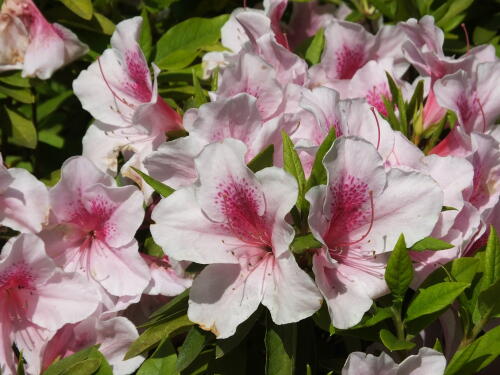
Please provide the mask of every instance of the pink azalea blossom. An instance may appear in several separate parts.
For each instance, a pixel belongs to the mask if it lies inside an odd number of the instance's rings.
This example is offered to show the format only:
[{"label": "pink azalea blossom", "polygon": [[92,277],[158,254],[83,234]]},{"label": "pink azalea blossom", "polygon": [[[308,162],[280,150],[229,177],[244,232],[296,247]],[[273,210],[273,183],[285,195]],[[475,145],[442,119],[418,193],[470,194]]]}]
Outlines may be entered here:
[{"label": "pink azalea blossom", "polygon": [[152,295],[160,295],[169,297],[173,297],[179,295],[192,285],[192,278],[186,274],[185,269],[189,262],[179,262],[166,256],[161,257],[161,258],[144,254],[141,255],[148,265],[151,273],[151,279],[149,284],[143,294]]},{"label": "pink azalea blossom", "polygon": [[394,133],[389,124],[382,117],[371,111],[370,106],[364,99],[348,100],[340,100],[338,92],[326,87],[317,87],[311,90],[303,89],[300,103],[300,107],[313,116],[307,117],[303,116],[296,131],[292,133],[292,138],[295,142],[297,150],[301,151],[300,157],[303,162],[305,173],[309,175],[316,152],[330,130],[334,128],[337,136],[350,135],[361,137],[373,144],[385,160],[392,151],[394,143]]},{"label": "pink azalea blossom", "polygon": [[295,233],[284,218],[296,202],[297,186],[293,178],[280,169],[273,167],[259,171],[255,175],[244,165],[245,146],[239,141],[227,139],[221,143],[209,144],[195,161],[199,179],[194,186],[180,189],[159,203],[153,212],[152,217],[156,224],[150,226],[153,237],[169,257],[179,260],[188,260],[209,265],[194,280],[190,295],[188,315],[191,320],[222,338],[232,336],[238,325],[247,319],[262,302],[268,308],[275,323],[282,324],[298,321],[310,315],[320,307],[321,298],[312,281],[298,266],[288,248]]},{"label": "pink azalea blossom", "polygon": [[471,49],[464,55],[458,58],[450,57],[445,56],[443,51],[444,35],[443,31],[434,25],[434,18],[431,16],[424,16],[421,20],[412,19],[398,24],[401,29],[407,35],[408,39],[403,45],[403,49],[405,57],[423,76],[431,78],[431,87],[424,108],[424,129],[435,123],[440,121],[447,111],[437,103],[433,87],[435,81],[448,75],[457,72],[462,69],[470,74],[475,71],[478,64],[485,62],[491,62],[496,60],[494,47],[490,45],[479,46]]},{"label": "pink azalea blossom", "polygon": [[80,323],[67,324],[59,330],[44,347],[42,359],[42,368],[45,369],[56,360],[64,358],[88,347],[99,344],[99,351],[104,355],[111,366],[115,375],[127,375],[133,373],[140,365],[143,361],[145,357],[137,356],[125,361],[123,359],[129,347],[138,338],[138,333],[134,324],[124,317],[113,317],[109,319],[104,319],[97,313],[94,314]]},{"label": "pink azalea blossom", "polygon": [[98,170],[90,161],[83,157],[72,157],[64,163],[61,170],[61,179],[50,191],[52,211],[51,227],[42,233],[47,246],[47,252],[63,270],[80,273],[101,286],[114,297],[140,295],[150,281],[150,274],[147,266],[139,254],[137,242],[134,237],[144,217],[143,196],[135,186],[117,187],[111,177]]},{"label": "pink azalea blossom", "polygon": [[111,39],[111,48],[106,50],[88,69],[81,72],[79,76],[73,83],[73,89],[83,106],[97,121],[90,128],[84,140],[84,154],[97,164],[102,170],[116,172],[117,155],[121,152],[129,162],[123,169],[123,173],[139,182],[139,178],[129,170],[129,166],[142,167],[142,159],[166,139],[165,132],[181,129],[181,118],[158,94],[156,78],[160,70],[153,65],[154,81],[152,81],[149,68],[138,43],[142,18],[136,17],[119,23]]},{"label": "pink azalea blossom", "polygon": [[1,153],[0,155],[0,226],[6,226],[18,231],[25,233],[37,233],[42,229],[42,225],[47,222],[49,210],[49,202],[48,191],[44,184],[38,180],[26,170],[21,168],[14,168],[8,169],[4,167]]},{"label": "pink azalea blossom", "polygon": [[184,118],[184,125],[190,136],[166,143],[162,145],[145,160],[145,166],[150,176],[174,188],[192,184],[197,178],[194,159],[206,145],[228,138],[240,139],[247,147],[245,158],[246,164],[250,161],[260,152],[273,143],[276,149],[280,148],[281,142],[280,128],[282,123],[277,119],[264,122],[261,117],[261,113],[258,108],[259,102],[256,98],[246,93],[240,93],[228,98],[219,98],[214,102],[207,103],[196,109],[191,109],[186,112]]},{"label": "pink azalea blossom", "polygon": [[348,328],[357,324],[372,304],[372,300],[388,292],[383,276],[388,254],[393,248],[400,234],[404,234],[408,246],[430,234],[436,223],[442,206],[443,194],[436,182],[429,177],[416,172],[408,172],[395,168],[385,171],[383,161],[373,145],[357,137],[340,137],[323,160],[328,173],[327,185],[320,185],[309,190],[306,196],[311,205],[309,217],[309,225],[314,236],[324,244],[324,248],[317,251],[313,259],[313,269],[318,287],[326,299],[333,325],[339,328]]},{"label": "pink azalea blossom", "polygon": [[28,362],[27,374],[40,374],[40,352],[44,344],[54,335],[55,331],[68,323],[76,323],[91,315],[98,306],[98,300],[94,289],[91,284],[86,283],[83,277],[75,274],[65,273],[58,269],[46,253],[42,241],[33,234],[25,234],[9,240],[2,250],[0,260],[0,368],[3,375],[11,375],[16,373],[16,362],[12,348],[12,343],[16,345]]},{"label": "pink azalea blossom", "polygon": [[378,357],[373,355],[360,352],[354,352],[350,354],[342,370],[342,375],[435,375],[443,375],[446,365],[446,358],[439,352],[429,348],[424,347],[419,350],[417,354],[409,356],[399,364],[396,364],[392,358],[387,354],[383,352]]},{"label": "pink azalea blossom", "polygon": [[435,83],[434,88],[437,101],[442,107],[453,110],[457,114],[459,123],[469,133],[473,131],[480,132],[486,132],[489,127],[493,125],[495,121],[500,114],[500,108],[498,104],[500,101],[500,89],[497,83],[500,78],[500,62],[493,62],[479,64],[475,73],[472,77],[463,70],[457,72],[446,76]]},{"label": "pink azalea blossom", "polygon": [[366,63],[372,60],[378,61],[384,58],[393,58],[395,62],[396,77],[401,76],[409,65],[402,59],[401,46],[405,39],[404,35],[396,26],[383,26],[375,36],[369,33],[359,24],[343,21],[333,20],[325,30],[325,45],[320,64],[313,66],[310,70],[312,86],[324,85],[338,90],[343,91],[357,71],[363,67]]},{"label": "pink azalea blossom", "polygon": [[78,40],[77,36],[66,28],[56,23],[50,24],[31,0],[5,0],[0,11],[0,41],[4,41],[0,55],[0,71],[16,69],[22,69],[22,77],[37,77],[41,79],[49,79],[54,71],[86,54],[88,50],[87,46]]}]

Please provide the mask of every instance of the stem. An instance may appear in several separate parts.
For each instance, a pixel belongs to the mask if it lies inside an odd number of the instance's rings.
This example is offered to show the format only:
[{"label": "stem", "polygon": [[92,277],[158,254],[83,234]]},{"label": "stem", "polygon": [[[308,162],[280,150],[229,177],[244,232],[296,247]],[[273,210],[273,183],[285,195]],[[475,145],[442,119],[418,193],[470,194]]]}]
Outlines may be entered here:
[{"label": "stem", "polygon": [[457,350],[463,349],[465,347],[472,343],[475,339],[481,332],[484,326],[486,325],[490,318],[489,314],[486,314],[473,328],[471,333],[468,335],[464,336]]},{"label": "stem", "polygon": [[400,307],[392,306],[390,310],[391,310],[393,322],[396,329],[397,336],[399,340],[404,341],[405,341],[404,326],[401,317],[401,311]]}]

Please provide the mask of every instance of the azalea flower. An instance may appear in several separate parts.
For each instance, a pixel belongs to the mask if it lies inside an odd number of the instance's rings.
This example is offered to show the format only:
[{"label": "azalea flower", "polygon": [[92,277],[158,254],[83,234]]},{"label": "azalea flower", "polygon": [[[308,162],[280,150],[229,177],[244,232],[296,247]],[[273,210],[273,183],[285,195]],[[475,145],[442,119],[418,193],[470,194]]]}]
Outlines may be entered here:
[{"label": "azalea flower", "polygon": [[168,256],[178,260],[187,260],[208,265],[194,280],[190,295],[188,317],[206,330],[211,330],[219,339],[233,335],[237,326],[248,318],[262,302],[270,311],[272,318],[277,324],[284,324],[298,321],[312,314],[320,307],[321,298],[309,276],[299,268],[292,254],[288,249],[294,235],[292,227],[285,221],[285,217],[295,203],[297,195],[296,181],[282,170],[274,167],[264,169],[254,174],[245,166],[244,157],[246,149],[243,143],[233,139],[227,139],[221,142],[208,145],[195,160],[198,178],[194,186],[182,188],[160,202],[153,212],[152,217],[155,222],[151,227],[154,240],[162,247]]},{"label": "azalea flower", "polygon": [[148,268],[138,251],[138,246],[134,236],[144,217],[143,196],[135,186],[116,187],[113,179],[96,168],[90,161],[83,157],[74,157],[67,160],[61,168],[61,179],[50,191],[52,212],[51,225],[42,235],[46,243],[48,253],[60,267],[67,271],[80,273],[101,286],[114,297],[140,295],[149,283],[150,275]]},{"label": "azalea flower", "polygon": [[388,292],[384,279],[384,274],[387,257],[392,250],[400,234],[404,234],[407,244],[410,245],[430,234],[436,223],[442,206],[443,194],[436,182],[429,177],[415,172],[408,172],[395,168],[385,171],[382,159],[373,145],[357,137],[341,137],[335,141],[334,145],[325,157],[323,162],[328,174],[328,184],[314,187],[307,192],[306,198],[310,203],[309,224],[314,237],[323,244],[325,248],[317,250],[313,260],[313,269],[318,287],[326,299],[333,325],[342,329],[352,327],[360,321],[363,315],[370,307],[374,299]]},{"label": "azalea flower", "polygon": [[129,347],[139,336],[136,327],[127,318],[119,316],[107,319],[103,319],[102,315],[97,312],[81,322],[63,325],[45,346],[42,354],[43,362],[42,368],[45,369],[51,365],[56,360],[62,359],[88,347],[99,344],[99,351],[104,355],[111,366],[115,375],[127,375],[133,373],[145,359],[141,356],[137,356],[128,360],[123,359]]},{"label": "azalea flower", "polygon": [[166,132],[181,129],[181,118],[158,94],[156,78],[160,71],[153,63],[154,81],[151,80],[149,67],[138,43],[142,21],[142,17],[135,17],[119,23],[111,38],[111,48],[104,51],[102,55],[73,81],[73,88],[83,107],[97,120],[89,129],[84,139],[84,154],[104,171],[116,173],[118,153],[122,152],[128,162],[121,172],[140,182],[136,174],[128,169],[131,165],[142,169],[142,161],[144,157],[166,140]]},{"label": "azalea flower", "polygon": [[321,62],[310,69],[311,79],[310,85],[315,86],[324,85],[343,92],[358,70],[371,60],[378,61],[384,58],[392,58],[394,61],[396,76],[400,77],[406,70],[409,65],[404,61],[400,47],[405,40],[405,35],[395,26],[383,26],[376,35],[369,34],[361,25],[347,21],[333,20],[325,30],[325,45],[322,55]]},{"label": "azalea flower", "polygon": [[0,225],[6,226],[18,231],[25,233],[36,233],[40,231],[48,219],[49,207],[49,202],[48,191],[44,184],[38,180],[26,170],[21,168],[13,168],[7,169],[3,164],[3,160],[0,153]]},{"label": "azalea flower", "polygon": [[41,79],[47,79],[51,77],[54,71],[86,54],[88,50],[88,46],[79,41],[76,35],[66,28],[56,23],[50,24],[31,0],[4,0],[0,12],[0,40],[2,47],[0,54],[0,71],[16,69],[22,69],[22,77],[37,77]]},{"label": "azalea flower", "polygon": [[419,350],[417,354],[409,356],[399,364],[396,364],[390,356],[383,352],[378,357],[373,355],[360,352],[354,352],[350,354],[342,370],[342,375],[435,375],[443,375],[446,365],[446,358],[439,352],[429,348],[424,347]]},{"label": "azalea flower", "polygon": [[39,238],[31,234],[24,234],[9,240],[2,250],[0,260],[0,367],[2,374],[7,375],[15,374],[17,364],[12,347],[14,343],[28,361],[27,373],[32,374],[40,374],[40,352],[44,344],[54,335],[57,330],[66,324],[76,323],[90,316],[98,308],[98,300],[94,288],[82,277],[73,273],[63,273],[46,254],[43,243]]},{"label": "azalea flower", "polygon": [[462,70],[444,77],[435,83],[434,88],[437,102],[443,107],[453,111],[457,114],[459,124],[464,127],[465,131],[469,133],[473,131],[478,132],[486,132],[494,123],[500,114],[500,107],[498,104],[500,100],[500,89],[496,83],[500,78],[500,62],[480,63],[472,77]]}]

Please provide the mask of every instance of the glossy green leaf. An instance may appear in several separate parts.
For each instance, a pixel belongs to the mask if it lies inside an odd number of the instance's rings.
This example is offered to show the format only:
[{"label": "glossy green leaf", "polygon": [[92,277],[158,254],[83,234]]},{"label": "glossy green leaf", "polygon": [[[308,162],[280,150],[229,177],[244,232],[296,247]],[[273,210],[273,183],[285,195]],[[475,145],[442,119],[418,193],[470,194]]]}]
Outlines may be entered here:
[{"label": "glossy green leaf", "polygon": [[190,18],[171,27],[160,39],[157,44],[157,51],[155,61],[160,68],[173,69],[173,67],[179,68],[182,65],[187,66],[192,62],[202,48],[216,44],[220,37],[220,29],[227,20],[229,15],[223,15],[213,18],[202,18],[196,17]]},{"label": "glossy green leaf", "polygon": [[289,137],[286,132],[282,131],[283,149],[284,169],[294,177],[297,180],[298,188],[297,207],[302,214],[305,211],[307,206],[307,202],[304,197],[305,193],[305,184],[306,184],[304,171],[299,157],[293,143]]},{"label": "glossy green leaf", "polygon": [[60,0],[63,4],[75,14],[84,19],[89,20],[92,18],[93,12],[93,6],[91,0]]},{"label": "glossy green leaf", "polygon": [[324,29],[320,28],[316,33],[313,38],[309,46],[306,51],[305,56],[306,61],[311,65],[317,64],[321,61],[321,56],[324,46],[325,40],[324,33]]},{"label": "glossy green leaf", "polygon": [[0,84],[0,93],[1,93],[18,101],[22,103],[29,104],[34,103],[35,98],[29,89],[21,88],[16,88],[10,87],[3,85]]},{"label": "glossy green leaf", "polygon": [[17,145],[28,148],[32,149],[36,148],[37,144],[37,133],[34,125],[32,121],[25,118],[16,112],[6,107],[6,112],[11,124],[11,128],[12,132],[9,141]]},{"label": "glossy green leaf", "polygon": [[102,32],[107,35],[112,35],[112,34],[115,30],[116,27],[114,23],[109,19],[105,16],[97,12],[94,12],[94,16],[101,29]]},{"label": "glossy green leaf", "polygon": [[410,321],[425,315],[440,311],[453,303],[453,301],[471,284],[460,282],[442,282],[420,290],[409,306],[406,313],[406,321]]},{"label": "glossy green leaf", "polygon": [[132,344],[126,354],[124,359],[130,359],[152,348],[162,340],[168,338],[172,335],[185,330],[194,324],[187,318],[187,315],[183,315],[174,319],[146,329]]},{"label": "glossy green leaf", "polygon": [[310,176],[307,181],[306,187],[306,191],[310,189],[311,187],[327,183],[327,175],[326,170],[323,164],[323,159],[325,155],[331,148],[336,138],[336,132],[335,128],[331,128],[328,134],[325,138],[322,143],[317,150],[311,171]]},{"label": "glossy green leaf", "polygon": [[415,347],[415,343],[402,340],[400,340],[395,336],[387,329],[381,329],[379,333],[380,339],[382,342],[390,351],[407,350],[411,349]]},{"label": "glossy green leaf", "polygon": [[41,103],[37,107],[37,121],[41,121],[48,117],[48,116],[56,111],[62,104],[67,99],[73,95],[73,93],[71,90],[67,90]]},{"label": "glossy green leaf", "polygon": [[297,254],[303,253],[305,251],[311,249],[315,249],[322,248],[323,244],[316,239],[310,232],[309,234],[304,235],[296,236],[292,242],[290,249],[293,252]]},{"label": "glossy green leaf", "polygon": [[254,173],[267,167],[271,167],[273,165],[274,151],[274,145],[272,144],[268,146],[264,150],[259,153],[247,164],[248,168],[254,172]]},{"label": "glossy green leaf", "polygon": [[438,239],[431,237],[427,237],[417,242],[413,245],[411,246],[410,250],[415,251],[440,250],[443,250],[452,248],[455,246],[453,245],[448,243],[439,239]]},{"label": "glossy green leaf", "polygon": [[492,362],[496,358],[500,355],[500,345],[497,344],[500,342],[500,326],[496,326],[464,348],[455,353],[445,370],[445,375],[470,375],[475,374]]},{"label": "glossy green leaf", "polygon": [[209,339],[209,333],[200,329],[198,326],[193,326],[188,333],[182,345],[179,349],[178,357],[177,361],[176,366],[177,371],[181,371],[188,367],[196,358],[202,351]]},{"label": "glossy green leaf", "polygon": [[148,61],[152,51],[152,42],[153,44],[152,32],[149,18],[149,14],[146,8],[144,7],[141,12],[141,16],[143,21],[142,24],[141,31],[139,39],[139,44],[143,53]]},{"label": "glossy green leaf", "polygon": [[480,293],[478,299],[478,307],[482,318],[485,319],[500,314],[500,279],[494,283]]},{"label": "glossy green leaf", "polygon": [[265,340],[266,352],[266,375],[295,375],[295,358],[297,346],[297,327],[295,323],[281,325],[277,325],[268,317]]},{"label": "glossy green leaf", "polygon": [[143,178],[145,182],[149,185],[159,194],[163,197],[167,197],[172,194],[175,190],[167,185],[166,185],[161,182],[156,180],[139,170],[133,167],[132,168],[133,170]]},{"label": "glossy green leaf", "polygon": [[170,340],[167,339],[162,341],[155,352],[147,359],[145,361],[138,370],[137,375],[159,375],[163,374],[174,375],[178,375],[179,373],[176,369],[177,355],[176,351],[172,344]]},{"label": "glossy green leaf", "polygon": [[494,227],[491,224],[490,228],[490,232],[487,243],[485,251],[484,264],[484,277],[484,286],[487,287],[491,285],[497,281],[500,277],[500,240]]},{"label": "glossy green leaf", "polygon": [[66,369],[70,368],[77,363],[84,361],[90,358],[96,358],[98,350],[96,346],[94,346],[82,350],[72,355],[62,359],[58,360],[49,366],[41,375],[56,375],[63,374]]},{"label": "glossy green leaf", "polygon": [[401,234],[389,258],[385,272],[385,276],[384,276],[388,286],[396,300],[402,301],[403,298],[413,278],[413,267],[412,262],[406,247],[404,236]]}]

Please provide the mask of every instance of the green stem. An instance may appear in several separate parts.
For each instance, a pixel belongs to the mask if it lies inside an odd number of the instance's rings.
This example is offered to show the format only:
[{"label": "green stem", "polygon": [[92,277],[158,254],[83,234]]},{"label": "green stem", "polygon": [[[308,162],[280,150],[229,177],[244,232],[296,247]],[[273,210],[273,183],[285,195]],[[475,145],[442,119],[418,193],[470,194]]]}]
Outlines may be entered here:
[{"label": "green stem", "polygon": [[483,328],[488,322],[490,318],[489,314],[487,314],[474,326],[470,335],[465,335],[460,344],[458,348],[458,350],[462,349],[467,346],[474,341],[476,337],[480,334]]},{"label": "green stem", "polygon": [[393,306],[391,308],[392,318],[394,325],[396,329],[397,336],[399,340],[404,341],[405,339],[404,326],[401,317],[401,310],[399,307]]}]

